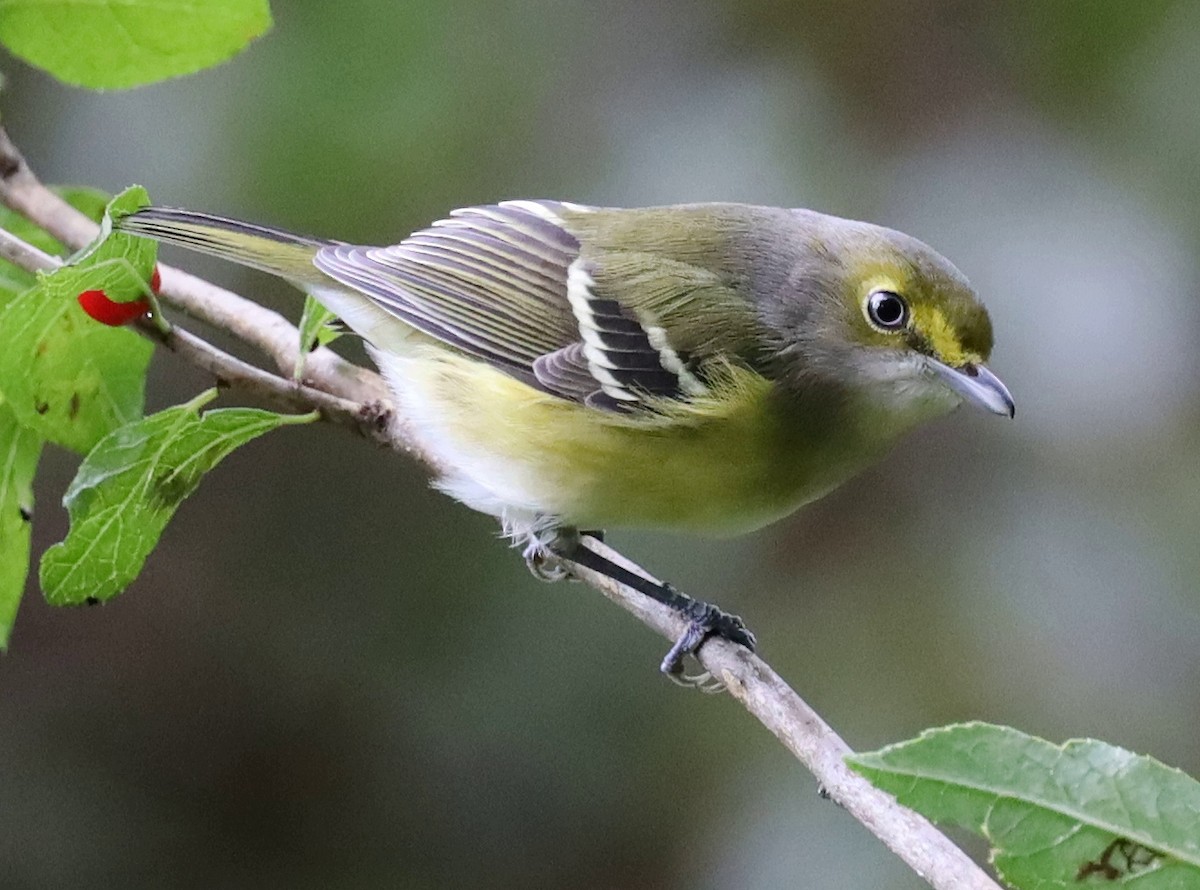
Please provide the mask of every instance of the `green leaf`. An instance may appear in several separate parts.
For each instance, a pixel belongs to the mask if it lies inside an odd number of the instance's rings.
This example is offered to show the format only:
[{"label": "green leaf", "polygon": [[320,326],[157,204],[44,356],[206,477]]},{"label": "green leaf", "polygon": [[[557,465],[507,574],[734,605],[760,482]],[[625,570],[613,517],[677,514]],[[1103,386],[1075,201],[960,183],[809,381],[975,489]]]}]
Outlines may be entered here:
[{"label": "green leaf", "polygon": [[68,83],[91,88],[128,88],[186,74],[226,61],[268,30],[272,22],[267,0],[4,0],[0,5],[0,40],[17,56]]},{"label": "green leaf", "polygon": [[[0,312],[0,390],[21,424],[38,432],[44,439],[84,453],[109,431],[142,417],[145,375],[153,346],[130,330],[103,326],[88,317],[76,303],[80,291],[101,288],[115,301],[131,300],[146,294],[157,251],[153,242],[120,233],[108,233],[107,217],[102,238],[68,265],[37,278],[37,285],[9,301]],[[129,212],[147,203],[146,191],[136,186],[116,197],[109,205],[109,213]]]},{"label": "green leaf", "polygon": [[336,319],[336,315],[310,294],[306,296],[299,327],[300,339],[300,350],[294,374],[295,379],[300,380],[303,376],[306,356],[316,347],[326,345],[341,336],[341,332],[330,323]]},{"label": "green leaf", "polygon": [[311,422],[317,415],[281,415],[257,409],[240,408],[220,409],[200,414],[199,409],[217,396],[213,389],[186,404],[170,408],[121,428],[104,438],[85,458],[63,499],[71,522],[66,540],[47,549],[40,566],[41,585],[48,601],[56,606],[109,600],[134,580],[180,502],[195,490],[203,476],[238,446],[282,425]]},{"label": "green leaf", "polygon": [[7,261],[0,260],[0,309],[5,306],[15,297],[37,283],[34,275]]},{"label": "green leaf", "polygon": [[0,402],[0,652],[6,648],[24,587],[29,565],[31,520],[33,503],[31,486],[42,443],[36,434],[20,425],[8,406]]},{"label": "green leaf", "polygon": [[848,758],[849,764],[877,786],[934,821],[954,823],[981,833],[992,845],[992,861],[1001,877],[1013,887],[1027,889],[1135,884],[1141,890],[1200,888],[1200,782],[1155,760],[1094,740],[1072,740],[1061,746],[1006,728],[976,722],[930,730],[913,740]]},{"label": "green leaf", "polygon": [[[69,252],[63,245],[42,229],[11,209],[0,204],[0,227],[29,244],[51,255],[66,256]],[[69,204],[95,221],[102,219],[109,196],[100,190],[81,187],[54,187],[53,190]],[[36,276],[6,260],[0,260],[0,309],[13,297],[36,284]]]}]

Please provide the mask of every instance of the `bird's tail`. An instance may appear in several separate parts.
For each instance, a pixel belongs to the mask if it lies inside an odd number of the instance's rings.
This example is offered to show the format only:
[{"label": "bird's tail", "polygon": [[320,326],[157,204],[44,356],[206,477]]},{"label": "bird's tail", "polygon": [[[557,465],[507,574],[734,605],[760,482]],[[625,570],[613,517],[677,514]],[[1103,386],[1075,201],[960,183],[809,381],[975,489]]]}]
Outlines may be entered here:
[{"label": "bird's tail", "polygon": [[350,328],[384,351],[402,353],[408,348],[415,330],[381,306],[369,295],[332,279],[313,264],[317,251],[336,242],[300,236],[281,230],[203,213],[160,207],[148,207],[114,220],[116,230],[181,246],[264,271],[284,278],[316,296]]},{"label": "bird's tail", "polygon": [[209,214],[162,207],[147,207],[115,220],[114,225],[117,230],[181,246],[274,274],[301,284],[328,281],[313,265],[313,259],[319,249],[333,242],[291,234],[282,230]]}]

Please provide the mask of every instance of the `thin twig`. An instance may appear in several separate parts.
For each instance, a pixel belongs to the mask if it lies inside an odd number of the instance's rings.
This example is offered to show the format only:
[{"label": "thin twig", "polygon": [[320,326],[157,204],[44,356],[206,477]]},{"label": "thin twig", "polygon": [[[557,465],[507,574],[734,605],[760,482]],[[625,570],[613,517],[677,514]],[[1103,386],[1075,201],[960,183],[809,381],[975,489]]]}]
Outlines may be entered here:
[{"label": "thin twig", "polygon": [[391,446],[393,442],[389,430],[390,408],[379,402],[364,404],[348,400],[263,370],[223,351],[187,330],[174,326],[164,332],[146,318],[138,322],[139,330],[194,366],[211,373],[219,385],[235,388],[277,408],[298,411],[317,410],[323,419],[354,430],[384,445]]},{"label": "thin twig", "polygon": [[[862,823],[936,890],[999,890],[998,885],[930,823],[848,769],[843,759],[852,750],[761,658],[723,639],[709,639],[698,652],[699,661],[812,772],[827,795]],[[345,361],[325,348],[309,356],[305,377],[312,386],[299,386],[232,357],[191,334],[176,329],[173,335],[151,334],[186,360],[232,383],[236,381],[262,397],[284,401],[289,407],[318,409],[329,419],[339,421],[386,400],[386,388],[379,376]],[[297,329],[276,313],[179,270],[162,267],[162,297],[170,305],[226,331],[263,351],[286,376],[294,366],[300,347]],[[39,182],[0,128],[0,200],[71,247],[80,248],[95,236],[97,227]],[[682,630],[682,618],[669,609],[583,566],[572,566],[574,574],[667,639],[674,641]],[[0,235],[0,254],[27,268],[52,268],[58,261],[4,233]],[[425,450],[400,418],[378,435],[389,445],[419,457],[436,472]],[[589,538],[586,545],[638,574],[651,575],[615,551]],[[362,428],[364,414],[348,425]]]},{"label": "thin twig", "polygon": [[[181,270],[160,263],[160,299],[169,306],[236,337],[266,356],[284,376],[291,376],[300,344],[295,327],[279,314],[241,296]],[[0,201],[47,231],[70,249],[79,250],[92,242],[99,234],[99,226],[41,183],[6,134],[0,127]],[[305,380],[318,390],[363,405],[387,405],[391,399],[381,377],[346,360],[328,348],[320,347],[305,357]],[[398,436],[391,436],[387,443],[402,450],[412,449],[411,436],[398,444]],[[428,455],[417,455],[428,464]]]},{"label": "thin twig", "polygon": [[[227,353],[192,333],[175,325],[164,331],[147,318],[138,321],[135,325],[140,332],[182,358],[190,364],[212,374],[218,385],[235,388],[277,408],[300,411],[318,410],[325,420],[354,429],[384,445],[393,445],[388,429],[390,409],[378,402],[368,404],[352,401],[268,372]],[[62,261],[21,240],[5,230],[0,229],[0,256],[29,272],[50,271],[62,265]]]},{"label": "thin twig", "polygon": [[0,257],[29,272],[48,271],[61,266],[61,260],[48,254],[16,237],[6,230],[0,228]]},{"label": "thin twig", "polygon": [[[294,368],[299,345],[297,329],[281,315],[239,295],[171,266],[159,264],[161,276],[160,298],[168,305],[229,334],[256,349],[268,358],[282,374],[290,376]],[[320,347],[308,355],[305,362],[305,374],[318,388],[352,401],[365,402],[387,402],[391,397],[379,376],[348,361],[328,348]]]}]

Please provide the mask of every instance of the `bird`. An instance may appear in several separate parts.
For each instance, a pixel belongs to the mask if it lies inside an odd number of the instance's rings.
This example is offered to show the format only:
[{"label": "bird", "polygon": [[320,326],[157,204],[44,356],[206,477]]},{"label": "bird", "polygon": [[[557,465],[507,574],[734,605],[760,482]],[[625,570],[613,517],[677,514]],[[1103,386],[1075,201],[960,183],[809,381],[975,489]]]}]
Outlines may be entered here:
[{"label": "bird", "polygon": [[640,208],[607,208],[554,200],[510,200],[459,209],[391,246],[366,246],[312,237],[205,213],[149,206],[114,220],[117,230],[189,248],[279,276],[312,295],[365,340],[401,415],[442,471],[433,484],[470,508],[497,517],[536,575],[552,581],[568,573],[563,561],[592,568],[673,608],[688,621],[660,667],[670,678],[684,679],[683,660],[713,634],[754,649],[756,639],[739,617],[619,566],[583,543],[610,527],[651,528],[726,535],[755,530],[821,497],[885,455],[904,433],[965,403],[1008,418],[1016,413],[1012,395],[987,365],[994,343],[988,311],[962,272],[927,244],[893,229],[813,211],[729,203],[702,203]]}]

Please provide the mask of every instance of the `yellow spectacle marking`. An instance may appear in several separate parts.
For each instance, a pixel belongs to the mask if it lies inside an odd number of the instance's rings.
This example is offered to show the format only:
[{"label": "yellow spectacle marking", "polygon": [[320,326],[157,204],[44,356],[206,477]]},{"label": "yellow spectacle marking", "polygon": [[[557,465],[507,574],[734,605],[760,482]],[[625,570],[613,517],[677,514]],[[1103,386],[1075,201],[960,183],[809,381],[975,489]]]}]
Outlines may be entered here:
[{"label": "yellow spectacle marking", "polygon": [[940,308],[924,305],[913,308],[914,326],[930,343],[939,359],[953,367],[959,367],[969,363],[978,363],[981,358],[978,354],[964,350],[961,340],[955,327],[951,325]]}]

